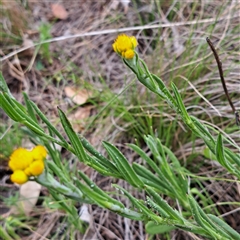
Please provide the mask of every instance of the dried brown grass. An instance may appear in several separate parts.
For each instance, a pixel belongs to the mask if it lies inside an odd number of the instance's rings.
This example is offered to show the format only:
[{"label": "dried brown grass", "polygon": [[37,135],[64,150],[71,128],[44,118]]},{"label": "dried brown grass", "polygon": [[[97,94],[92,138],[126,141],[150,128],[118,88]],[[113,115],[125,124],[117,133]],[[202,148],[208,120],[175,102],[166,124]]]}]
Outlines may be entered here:
[{"label": "dried brown grass", "polygon": [[[140,56],[145,59],[153,72],[161,76],[168,85],[170,80],[180,85],[184,85],[182,92],[185,96],[185,103],[191,113],[203,120],[211,123],[214,128],[224,129],[229,126],[234,125],[234,117],[228,104],[220,82],[216,67],[216,63],[209,48],[199,54],[197,59],[192,57],[200,44],[204,47],[207,29],[213,26],[212,39],[219,48],[220,55],[226,75],[227,86],[236,108],[240,109],[239,94],[239,54],[237,50],[240,46],[232,30],[239,25],[239,18],[234,16],[239,14],[240,4],[236,1],[231,1],[224,3],[220,1],[200,1],[193,12],[193,3],[188,1],[181,2],[181,7],[178,11],[176,1],[171,5],[166,1],[159,13],[156,9],[153,1],[142,1],[136,8],[130,7],[128,12],[124,15],[123,8],[109,9],[113,1],[66,1],[62,2],[70,16],[67,20],[54,22],[51,31],[53,37],[132,26],[142,24],[141,20],[145,20],[152,13],[156,21],[148,24],[169,23],[167,18],[171,11],[175,11],[175,16],[172,22],[185,22],[190,20],[209,19],[218,16],[229,20],[213,23],[209,22],[198,24],[175,26],[139,31],[129,31],[128,33],[138,36]],[[27,57],[19,55],[9,59],[3,63],[4,75],[14,95],[18,100],[22,101],[21,92],[25,91],[30,97],[47,115],[52,122],[58,123],[56,109],[57,105],[66,111],[70,107],[63,91],[65,86],[74,83],[69,72],[73,72],[76,76],[87,81],[98,89],[104,88],[100,82],[100,78],[104,78],[106,85],[118,94],[133,77],[123,65],[117,55],[113,53],[111,45],[117,34],[105,34],[88,37],[69,39],[52,43],[50,49],[55,55],[52,65],[45,64],[45,71],[39,71],[34,67],[26,71],[33,56]],[[88,206],[93,217],[91,239],[147,239],[143,223],[122,218],[117,215],[94,206]],[[221,178],[232,179],[229,175],[225,174],[216,162],[211,162],[199,156],[197,160],[205,163],[199,174],[209,177],[210,181],[203,181],[204,188],[211,194],[211,198],[215,201],[229,202],[240,201],[237,183],[211,180],[212,177],[221,176]],[[97,131],[89,137],[96,138],[97,134],[121,147],[129,160],[141,161],[125,147],[124,143],[132,141],[122,129],[128,129],[128,124],[116,116],[109,116],[95,126]],[[29,2],[30,7],[34,21],[30,23],[30,28],[35,30],[42,21],[51,21],[50,2],[46,0],[40,2]],[[230,206],[217,206],[220,212],[231,226],[239,231],[240,223],[237,219],[237,212],[232,214],[234,207]],[[27,239],[43,239],[47,237],[46,230],[50,232],[57,230],[49,226],[43,218],[47,213],[40,216],[39,229]],[[93,171],[87,172],[92,180],[106,191],[111,191],[112,178],[103,178]],[[192,142],[186,142],[182,146],[176,145],[175,152],[180,159],[186,160],[192,153]],[[158,113],[158,103],[156,103],[156,113],[152,113],[156,118],[165,117],[163,122],[167,125],[176,117],[174,113]],[[180,231],[173,231],[170,239],[198,239],[194,235]],[[226,134],[239,146],[240,142],[238,131],[231,131]],[[53,222],[57,224],[55,213],[47,215],[47,222]],[[11,71],[11,63],[20,73],[21,79],[13,75]],[[123,181],[118,179],[116,183],[128,190],[133,190]],[[201,141],[195,140],[195,150],[201,150],[204,145]],[[6,55],[9,50],[13,51],[17,47],[10,44],[3,50]],[[201,65],[205,65],[201,74],[195,74],[195,70]],[[146,199],[141,193],[132,192],[137,198]],[[179,139],[178,132],[182,132],[183,126],[179,125],[179,129],[176,133],[175,140]],[[142,86],[138,85],[141,96],[146,93]],[[63,80],[52,79],[52,75],[58,76],[59,72]],[[28,37],[36,41],[38,35],[34,33]],[[148,102],[144,105],[153,107],[155,103]],[[118,198],[128,206],[129,202],[125,199]],[[83,237],[76,233],[76,239]],[[187,44],[191,37],[191,46]],[[164,239],[161,237],[156,235],[156,239]],[[100,144],[97,139],[95,144]],[[193,166],[198,164],[194,161]]]}]

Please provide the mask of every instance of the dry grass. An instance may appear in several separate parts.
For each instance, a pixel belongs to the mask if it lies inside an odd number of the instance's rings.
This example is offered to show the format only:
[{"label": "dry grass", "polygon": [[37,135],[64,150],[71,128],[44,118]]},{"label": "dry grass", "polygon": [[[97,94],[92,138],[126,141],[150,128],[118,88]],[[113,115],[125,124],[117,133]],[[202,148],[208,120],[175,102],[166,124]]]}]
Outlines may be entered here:
[{"label": "dry grass", "polygon": [[[134,6],[129,7],[128,12],[124,14],[124,8],[120,6],[116,9],[110,9],[114,1],[66,1],[62,2],[69,14],[68,20],[52,21],[50,1],[29,2],[29,9],[30,17],[28,23],[27,38],[34,41],[38,39],[38,27],[43,21],[52,22],[51,33],[53,37],[60,37],[96,31],[102,31],[146,24],[165,24],[165,27],[150,29],[129,31],[128,34],[136,35],[138,39],[140,56],[146,60],[150,69],[157,74],[168,84],[173,81],[180,87],[188,110],[203,121],[208,122],[214,129],[226,131],[226,136],[233,144],[240,145],[239,130],[234,125],[234,116],[224,94],[214,58],[205,40],[209,34],[217,47],[222,62],[228,89],[236,109],[240,109],[239,72],[239,52],[240,46],[236,35],[239,31],[239,14],[240,4],[236,1],[228,1],[224,3],[220,1],[201,1],[197,3],[186,1],[180,3],[175,1],[171,5],[167,1],[158,9],[154,1],[132,1]],[[64,87],[70,85],[78,85],[85,81],[99,91],[99,96],[110,90],[116,94],[121,93],[126,85],[132,81],[133,77],[124,66],[117,55],[113,53],[111,45],[117,34],[100,34],[93,36],[77,37],[51,43],[50,48],[53,58],[52,65],[41,59],[40,55],[35,56],[33,51],[25,51],[4,61],[2,67],[4,75],[12,92],[18,100],[22,101],[21,91],[25,91],[29,96],[55,124],[58,124],[56,106],[60,106],[65,111],[72,107],[64,93]],[[184,126],[179,122],[175,132],[171,139],[171,145],[178,158],[197,175],[207,177],[209,180],[202,180],[203,190],[207,191],[214,202],[240,202],[240,195],[237,183],[225,181],[233,178],[225,173],[219,165],[200,155],[191,162],[189,158],[193,153],[190,135],[186,134]],[[88,206],[92,216],[91,228],[84,236],[74,232],[76,239],[147,239],[143,223],[122,218],[112,213],[94,206]],[[107,140],[121,148],[126,156],[131,161],[142,161],[125,147],[125,143],[135,141],[128,132],[135,123],[127,120],[121,115],[108,108],[88,130],[86,134],[93,143],[101,150],[99,143],[102,139]],[[138,83],[133,86],[139,94],[134,96],[139,109],[145,109],[136,113],[135,117],[141,116],[146,117],[146,112],[150,111],[151,115],[155,120],[156,127],[160,119],[164,129],[177,118],[172,111],[168,111],[164,103],[155,102],[156,98],[148,95],[143,87]],[[39,215],[37,229],[24,239],[47,239],[49,233],[56,232],[56,225],[61,226],[60,219],[64,213],[50,213],[44,212]],[[232,227],[240,231],[240,220],[237,220],[238,212],[232,212],[235,206],[227,205],[217,207],[220,213]],[[86,168],[84,169],[95,183],[106,191],[111,191],[112,178],[104,178],[95,172]],[[119,98],[128,107],[127,111],[131,112],[137,107],[132,104],[131,87],[125,94],[120,94]],[[177,230],[171,233],[171,239],[198,239],[191,234]],[[10,41],[2,46],[2,54],[6,55],[21,47],[15,45]],[[24,28],[21,23],[5,16],[3,21],[10,21],[13,26],[8,31],[15,34],[17,28]],[[200,153],[203,148],[203,143],[197,139],[194,143],[194,151]],[[208,20],[213,18],[225,20],[208,21],[196,24],[185,24],[186,22]],[[130,187],[124,182],[118,179],[116,183],[130,191]],[[106,103],[100,101],[94,113],[99,111]],[[39,61],[44,65],[44,70],[38,70],[36,66]],[[144,199],[142,195],[136,192],[134,196]],[[128,206],[129,202],[125,199],[120,199]],[[170,23],[183,23],[177,27]],[[158,235],[154,239],[163,239]],[[216,181],[215,177],[223,180]],[[163,113],[158,111],[164,109]]]}]

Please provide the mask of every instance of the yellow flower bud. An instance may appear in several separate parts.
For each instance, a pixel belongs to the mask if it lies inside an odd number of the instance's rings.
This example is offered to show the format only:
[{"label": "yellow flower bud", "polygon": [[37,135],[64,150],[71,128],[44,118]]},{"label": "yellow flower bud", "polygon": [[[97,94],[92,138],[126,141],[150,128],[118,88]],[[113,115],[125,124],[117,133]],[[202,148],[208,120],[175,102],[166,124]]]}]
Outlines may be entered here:
[{"label": "yellow flower bud", "polygon": [[134,52],[132,49],[127,50],[124,54],[124,58],[129,59],[133,58],[135,53]]},{"label": "yellow flower bud", "polygon": [[131,37],[124,34],[120,34],[115,41],[112,46],[113,46],[113,50],[119,54],[123,57],[127,59],[132,59],[134,56],[134,50],[138,44],[136,38],[133,36],[131,36]]},{"label": "yellow flower bud", "polygon": [[21,170],[17,170],[15,171],[14,171],[12,175],[10,177],[11,181],[18,184],[22,184],[28,181],[28,177],[25,172]]},{"label": "yellow flower bud", "polygon": [[18,148],[11,154],[9,164],[8,164],[10,168],[12,171],[19,170],[23,170],[30,165],[33,160],[31,153],[31,152],[23,148]]}]

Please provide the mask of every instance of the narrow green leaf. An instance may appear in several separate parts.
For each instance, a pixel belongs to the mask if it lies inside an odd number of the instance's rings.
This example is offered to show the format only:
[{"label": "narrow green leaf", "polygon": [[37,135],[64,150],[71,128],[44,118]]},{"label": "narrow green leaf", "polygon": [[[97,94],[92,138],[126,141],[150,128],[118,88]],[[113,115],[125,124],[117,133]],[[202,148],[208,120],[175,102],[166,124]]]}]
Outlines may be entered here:
[{"label": "narrow green leaf", "polygon": [[175,170],[178,172],[181,168],[181,166],[178,160],[174,154],[170,149],[165,146],[162,146],[165,153],[168,155],[172,162]]},{"label": "narrow green leaf", "polygon": [[12,110],[11,110],[13,114],[17,114],[22,118],[17,121],[24,124],[27,126],[33,131],[41,135],[44,134],[44,130],[30,117],[29,116],[25,108],[19,103],[14,99],[9,96],[10,95],[4,94],[7,101],[11,104]]},{"label": "narrow green leaf", "polygon": [[124,208],[124,205],[120,202],[112,198],[108,195],[102,190],[93,182],[83,173],[79,170],[78,173],[79,175],[86,183],[92,190],[92,191],[96,192],[107,199],[108,201],[113,203],[113,204],[117,205],[122,208]]},{"label": "narrow green leaf", "polygon": [[225,148],[224,149],[224,150],[226,154],[226,156],[227,154],[229,158],[233,160],[232,161],[236,163],[238,166],[239,168],[240,166],[240,154],[239,153],[235,153],[230,150],[231,149]]},{"label": "narrow green leaf", "polygon": [[[129,60],[123,58],[123,62],[125,63],[127,67],[131,69],[133,72],[134,74],[138,76],[139,74],[138,70],[135,63],[137,62],[132,62],[132,60],[129,61]],[[138,54],[134,55],[136,56],[138,62]]]},{"label": "narrow green leaf", "polygon": [[141,64],[145,72],[145,75],[147,76],[139,78],[139,82],[140,81],[145,85],[152,91],[156,93],[158,93],[160,88],[159,87],[155,80],[154,80],[152,75],[149,71],[147,66],[143,60],[141,59],[139,59],[139,62],[141,62]]},{"label": "narrow green leaf", "polygon": [[196,117],[192,116],[190,116],[191,119],[194,124],[194,129],[196,128],[197,130],[196,131],[198,132],[205,142],[206,144],[206,142],[212,146],[215,142],[214,138],[213,137],[209,131],[208,131],[207,127],[202,124]]},{"label": "narrow green leaf", "polygon": [[27,101],[29,105],[30,105],[32,109],[33,108],[44,123],[48,126],[50,130],[54,132],[53,133],[57,134],[56,135],[63,143],[67,148],[67,145],[69,145],[65,138],[61,135],[61,134],[51,123],[47,118],[41,111],[37,106],[35,103],[28,99]]},{"label": "narrow green leaf", "polygon": [[74,191],[71,189],[60,183],[54,178],[52,174],[47,173],[47,171],[44,171],[42,174],[35,178],[35,181],[49,189],[53,189],[52,190],[61,194],[77,201],[85,203],[90,203],[85,200],[84,201],[82,193],[79,191]]},{"label": "narrow green leaf", "polygon": [[53,197],[63,209],[67,212],[71,214],[73,214],[72,209],[66,202],[66,199],[64,198],[63,197],[61,194],[59,194],[51,189],[48,189],[50,193]]},{"label": "narrow green leaf", "polygon": [[[160,179],[164,180],[165,179],[166,179],[164,175],[163,174],[160,169],[153,160],[149,157],[147,155],[144,151],[137,146],[133,144],[128,144],[128,146],[129,146],[144,159],[149,165],[152,169],[153,170],[159,175]],[[166,186],[168,185],[167,183]]]},{"label": "narrow green leaf", "polygon": [[173,90],[174,94],[178,107],[180,110],[179,114],[180,114],[182,118],[187,125],[191,125],[192,124],[192,120],[191,120],[187,111],[185,107],[179,92],[175,84],[172,81],[171,86]]},{"label": "narrow green leaf", "polygon": [[[13,239],[2,226],[1,224],[0,227],[0,237],[1,235],[2,239],[9,240],[13,240]],[[19,238],[15,240],[21,239]]]},{"label": "narrow green leaf", "polygon": [[172,191],[172,187],[170,183],[168,181],[163,175],[162,178],[159,178],[156,176],[150,171],[145,167],[140,165],[136,163],[133,163],[132,166],[135,171],[138,175],[147,179],[147,185],[151,185],[151,183],[153,183],[158,186],[160,186],[156,189],[165,189],[164,193],[168,193],[167,192],[171,193]]},{"label": "narrow green leaf", "polygon": [[175,229],[176,229],[176,227],[167,225],[161,225],[154,223],[156,222],[150,221],[145,225],[146,232],[150,234],[161,234],[169,232]]},{"label": "narrow green leaf", "polygon": [[17,122],[20,122],[24,120],[24,119],[18,112],[14,111],[12,106],[11,101],[8,101],[10,100],[5,97],[8,95],[1,93],[0,96],[0,101],[1,107],[6,113],[10,118]]},{"label": "narrow green leaf", "polygon": [[219,234],[222,236],[227,238],[228,240],[230,237],[230,236],[223,228],[212,221],[199,205],[197,203],[197,207],[200,214],[202,218],[210,224],[212,228],[213,229]]},{"label": "narrow green leaf", "polygon": [[161,217],[166,218],[170,218],[170,215],[166,212],[157,204],[150,198],[147,196],[147,204],[153,209],[159,213]]},{"label": "narrow green leaf", "polygon": [[64,129],[69,138],[70,141],[72,145],[79,160],[86,163],[88,159],[84,149],[81,142],[76,133],[73,129],[70,123],[64,113],[59,107],[58,110],[61,122]]},{"label": "narrow green leaf", "polygon": [[234,168],[228,163],[225,157],[224,150],[223,142],[222,141],[222,137],[220,133],[219,134],[217,140],[215,154],[217,159],[220,164],[231,172],[234,172]]},{"label": "narrow green leaf", "polygon": [[209,233],[213,238],[220,239],[221,236],[218,234],[217,234],[216,230],[212,228],[211,224],[203,218],[199,211],[200,208],[194,198],[190,195],[188,195],[188,197],[192,212],[194,218],[197,223]]},{"label": "narrow green leaf", "polygon": [[211,214],[208,214],[208,217],[219,226],[225,230],[225,231],[229,233],[229,234],[232,238],[232,239],[236,240],[240,240],[240,234],[232,228],[226,223],[222,220],[216,216]]},{"label": "narrow green leaf", "polygon": [[180,223],[184,223],[183,219],[182,218],[179,213],[170,207],[166,201],[162,199],[160,195],[154,191],[151,187],[145,186],[145,188],[147,192],[154,200],[159,206],[160,207],[168,214],[174,219],[178,220]]},{"label": "narrow green leaf", "polygon": [[38,122],[36,116],[32,107],[30,103],[29,102],[30,100],[28,96],[24,91],[23,94],[24,99],[27,109],[27,111],[29,115],[36,123]]},{"label": "narrow green leaf", "polygon": [[161,92],[157,94],[161,96],[162,96],[163,94],[164,98],[171,108],[172,108],[177,112],[179,113],[179,108],[175,100],[168,89],[167,88],[163,81],[157,76],[153,74],[151,74],[151,75],[155,81],[156,81],[158,85],[161,90]]},{"label": "narrow green leaf", "polygon": [[[113,186],[117,189],[118,189],[123,192],[123,194],[127,196],[135,208],[136,207],[139,211],[140,212],[144,214],[146,219],[150,219],[154,220],[155,219],[159,219],[161,222],[162,220],[162,218],[157,216],[156,217],[154,216],[155,214],[150,210],[142,203],[137,199],[135,198],[128,192],[123,188],[118,185],[114,184],[111,185]],[[143,218],[142,220],[144,220]]]},{"label": "narrow green leaf", "polygon": [[81,141],[84,148],[90,153],[97,158],[97,161],[108,169],[110,169],[114,175],[119,175],[118,171],[116,167],[111,161],[106,158],[93,147],[83,136],[79,136],[80,140]]},{"label": "narrow green leaf", "polygon": [[46,136],[46,135],[42,129],[38,126],[37,125],[37,128],[35,124],[31,124],[33,123],[26,120],[22,120],[24,121],[21,121],[21,123],[28,127],[30,130],[41,136]]},{"label": "narrow green leaf", "polygon": [[2,74],[2,71],[0,71],[0,91],[4,92],[8,94],[11,94],[4,78]]},{"label": "narrow green leaf", "polygon": [[60,182],[65,183],[70,182],[68,181],[70,180],[65,177],[68,176],[61,168],[55,164],[56,163],[52,161],[48,161],[47,164],[49,168],[50,169],[51,169],[54,174],[58,177]]},{"label": "narrow green leaf", "polygon": [[121,177],[120,173],[116,173],[112,171],[108,168],[103,165],[96,157],[92,156],[89,156],[88,154],[88,162],[86,164],[97,171],[101,174],[105,176],[112,176],[117,178],[121,178]]},{"label": "narrow green leaf", "polygon": [[77,179],[75,179],[76,183],[79,188],[83,193],[84,195],[94,202],[94,203],[99,205],[100,207],[110,209],[112,204],[113,203],[109,202],[109,197],[106,197],[98,192],[92,190],[82,183]]},{"label": "narrow green leaf", "polygon": [[45,143],[45,147],[47,148],[48,152],[51,157],[51,158],[58,167],[63,170],[64,169],[65,169],[63,165],[61,160],[60,159],[58,150],[56,150],[55,145],[56,144],[53,144],[54,148],[54,150],[49,143]]},{"label": "narrow green leaf", "polygon": [[156,157],[156,158],[161,165],[162,163],[162,157],[159,153],[159,149],[157,147],[155,143],[155,141],[152,136],[148,135],[143,137],[145,138],[144,139],[154,157]]},{"label": "narrow green leaf", "polygon": [[135,172],[129,164],[127,160],[124,156],[116,147],[111,144],[107,142],[103,142],[103,144],[108,153],[113,161],[115,162],[116,166],[121,174],[124,178],[127,181],[133,186],[142,188],[144,184],[143,183],[138,177]]}]

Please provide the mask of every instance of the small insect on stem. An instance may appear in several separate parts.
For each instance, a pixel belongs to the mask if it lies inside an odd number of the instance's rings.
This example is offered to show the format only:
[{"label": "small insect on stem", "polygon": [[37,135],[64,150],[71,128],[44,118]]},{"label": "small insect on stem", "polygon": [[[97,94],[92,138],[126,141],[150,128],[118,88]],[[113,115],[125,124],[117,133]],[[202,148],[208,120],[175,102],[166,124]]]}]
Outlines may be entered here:
[{"label": "small insect on stem", "polygon": [[226,96],[231,107],[234,114],[235,114],[236,119],[236,123],[239,127],[240,123],[240,120],[239,113],[236,111],[234,106],[229,95],[227,87],[225,81],[223,73],[222,64],[218,54],[213,44],[209,38],[207,36],[206,40],[211,49],[213,53],[218,66],[219,73],[222,85]]}]

